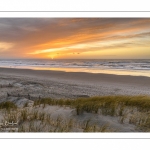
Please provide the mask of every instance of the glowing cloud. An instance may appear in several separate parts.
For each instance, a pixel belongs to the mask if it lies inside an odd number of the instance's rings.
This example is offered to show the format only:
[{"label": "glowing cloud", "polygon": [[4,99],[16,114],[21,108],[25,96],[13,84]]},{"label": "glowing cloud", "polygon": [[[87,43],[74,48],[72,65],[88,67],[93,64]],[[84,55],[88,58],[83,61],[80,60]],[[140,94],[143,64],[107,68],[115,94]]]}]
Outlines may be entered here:
[{"label": "glowing cloud", "polygon": [[150,51],[147,50],[150,48],[150,19],[146,18],[82,18],[28,18],[0,18],[0,57],[5,58],[65,58],[63,59],[70,58],[84,58],[109,58],[111,59],[116,58],[120,59],[123,58],[141,58],[150,58]]},{"label": "glowing cloud", "polygon": [[0,42],[0,52],[8,50],[12,47],[13,47],[14,44],[12,43]]}]

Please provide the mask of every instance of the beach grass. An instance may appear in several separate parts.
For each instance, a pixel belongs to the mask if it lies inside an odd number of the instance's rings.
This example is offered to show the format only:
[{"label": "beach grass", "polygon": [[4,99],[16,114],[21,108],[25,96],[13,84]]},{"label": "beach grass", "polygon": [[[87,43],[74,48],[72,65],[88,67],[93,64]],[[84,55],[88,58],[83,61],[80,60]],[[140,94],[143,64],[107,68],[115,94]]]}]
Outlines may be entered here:
[{"label": "beach grass", "polygon": [[24,107],[20,109],[13,103],[8,101],[0,103],[0,109],[6,109],[4,119],[9,121],[16,120],[17,115],[18,122],[19,132],[71,132],[77,129],[81,132],[115,132],[115,130],[111,128],[111,126],[107,124],[100,125],[96,124],[93,124],[89,119],[84,122],[80,122],[77,120],[71,119],[67,120],[61,116],[59,116],[55,119],[51,117],[51,114],[49,114],[44,111],[38,110],[39,107],[44,110],[48,105],[52,106],[67,107],[71,108],[76,110],[76,116],[81,116],[85,113],[90,113],[105,116],[118,117],[118,123],[122,124],[126,123],[135,125],[138,131],[149,132],[150,130],[150,96],[99,96],[101,97],[82,98],[74,99],[76,100],[62,99],[58,100],[49,98],[45,98],[38,100],[34,101],[33,107],[29,109],[27,102]]},{"label": "beach grass", "polygon": [[[118,122],[122,124],[126,122],[126,123],[133,124],[140,130],[143,131],[150,131],[150,97],[148,96],[101,96],[101,97],[81,98],[74,100],[54,100],[50,98],[41,99],[34,102],[34,106],[42,104],[54,105],[63,106],[69,106],[67,107],[75,108],[76,112],[77,115],[81,115],[85,112],[90,113],[100,114],[105,116],[109,116],[118,117]],[[87,130],[86,128],[85,132]]]},{"label": "beach grass", "polygon": [[126,107],[136,108],[141,112],[146,112],[150,110],[150,97],[146,96],[105,96],[101,97],[97,97],[85,98],[81,98],[74,100],[65,100],[59,99],[61,100],[56,100],[49,98],[45,98],[34,102],[34,106],[42,104],[65,106],[69,106],[77,109],[77,114],[79,114],[85,111],[87,112],[94,113],[98,113],[99,111],[99,109],[101,109],[101,113],[107,115],[116,116],[114,115],[122,116],[124,112]]},{"label": "beach grass", "polygon": [[5,102],[1,102],[0,105],[0,109],[16,109],[17,107],[13,102],[7,101]]}]

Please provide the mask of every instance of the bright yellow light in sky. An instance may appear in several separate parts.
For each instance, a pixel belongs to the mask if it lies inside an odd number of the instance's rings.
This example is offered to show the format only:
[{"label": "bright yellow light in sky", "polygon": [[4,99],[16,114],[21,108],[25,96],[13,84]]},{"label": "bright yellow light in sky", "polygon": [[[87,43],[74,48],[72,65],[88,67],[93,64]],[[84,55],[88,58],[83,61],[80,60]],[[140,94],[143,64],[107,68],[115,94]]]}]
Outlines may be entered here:
[{"label": "bright yellow light in sky", "polygon": [[34,18],[30,19],[26,18],[18,19],[20,18],[13,18],[9,19],[0,19],[0,24],[4,24],[0,28],[1,33],[0,36],[0,58],[40,58],[63,59],[102,59],[125,59],[132,58],[144,59],[150,58],[150,19],[146,18],[141,19],[135,18],[67,18],[46,18],[48,19],[40,18]]}]

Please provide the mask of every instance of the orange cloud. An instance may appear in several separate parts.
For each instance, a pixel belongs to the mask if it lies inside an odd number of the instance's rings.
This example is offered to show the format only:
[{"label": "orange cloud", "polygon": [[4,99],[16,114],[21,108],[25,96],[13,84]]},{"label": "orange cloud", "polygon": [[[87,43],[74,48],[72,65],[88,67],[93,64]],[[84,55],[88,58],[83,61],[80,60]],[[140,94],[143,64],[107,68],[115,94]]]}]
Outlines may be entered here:
[{"label": "orange cloud", "polygon": [[[1,32],[0,38],[6,43],[10,42],[14,44],[10,47],[8,47],[9,53],[5,52],[0,52],[2,56],[23,57],[29,57],[40,58],[49,57],[49,55],[55,55],[61,57],[61,55],[73,55],[73,53],[78,53],[82,54],[88,52],[94,52],[109,49],[113,50],[114,49],[118,49],[126,47],[127,48],[146,47],[150,47],[149,41],[150,31],[150,19],[146,19],[122,18],[123,19],[117,18],[76,18],[70,19],[72,18],[56,19],[42,18],[40,19],[25,19],[27,20],[11,19],[8,23],[5,19],[1,21],[5,22],[4,30],[7,26],[7,32]],[[0,31],[2,28],[0,25]]]}]

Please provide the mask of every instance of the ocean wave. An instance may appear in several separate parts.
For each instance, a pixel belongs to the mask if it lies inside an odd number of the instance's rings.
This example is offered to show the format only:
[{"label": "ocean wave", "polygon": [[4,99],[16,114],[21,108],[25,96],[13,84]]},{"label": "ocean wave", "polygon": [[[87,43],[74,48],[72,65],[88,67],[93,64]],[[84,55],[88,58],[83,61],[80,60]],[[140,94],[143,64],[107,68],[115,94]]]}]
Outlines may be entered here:
[{"label": "ocean wave", "polygon": [[67,68],[71,67],[74,68],[83,68],[94,69],[92,68],[99,69],[114,69],[118,70],[120,69],[129,70],[150,70],[150,61],[148,60],[36,60],[32,59],[34,60],[0,60],[0,66],[9,66],[14,67],[18,66],[22,67],[26,66],[26,68],[29,67],[35,67],[33,66],[40,67],[54,68],[55,67],[62,68],[66,67]]}]

